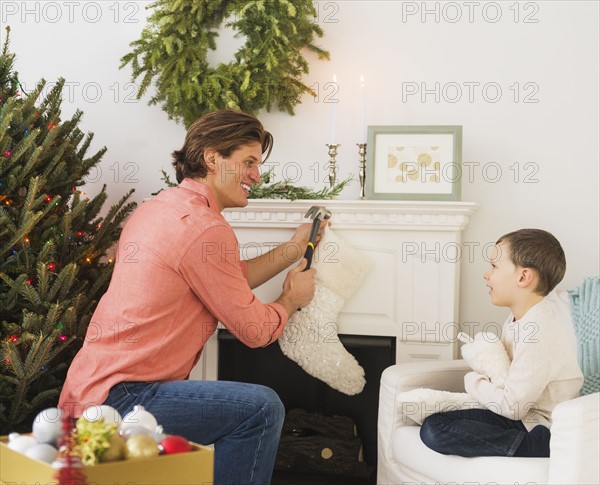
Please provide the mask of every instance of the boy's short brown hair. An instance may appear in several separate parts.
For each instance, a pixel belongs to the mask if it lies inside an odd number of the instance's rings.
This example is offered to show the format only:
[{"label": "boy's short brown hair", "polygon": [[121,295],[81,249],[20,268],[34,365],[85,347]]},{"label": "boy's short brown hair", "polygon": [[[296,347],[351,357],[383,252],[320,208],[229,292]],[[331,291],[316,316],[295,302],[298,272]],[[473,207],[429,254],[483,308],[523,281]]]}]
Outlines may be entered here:
[{"label": "boy's short brown hair", "polygon": [[204,158],[204,151],[208,148],[213,148],[224,157],[229,157],[236,149],[253,142],[260,142],[263,153],[267,159],[273,147],[273,137],[254,116],[244,113],[231,110],[219,110],[207,114],[195,121],[188,129],[182,150],[176,150],[172,153],[174,166],[176,171],[176,178],[179,183],[185,178],[205,177],[209,171]]},{"label": "boy's short brown hair", "polygon": [[549,232],[538,229],[522,229],[504,235],[497,240],[496,244],[505,243],[508,247],[510,259],[515,265],[525,268],[531,268],[535,270],[539,277],[538,287],[533,290],[543,296],[550,293],[563,278],[566,270],[566,260],[564,252],[558,240]]}]

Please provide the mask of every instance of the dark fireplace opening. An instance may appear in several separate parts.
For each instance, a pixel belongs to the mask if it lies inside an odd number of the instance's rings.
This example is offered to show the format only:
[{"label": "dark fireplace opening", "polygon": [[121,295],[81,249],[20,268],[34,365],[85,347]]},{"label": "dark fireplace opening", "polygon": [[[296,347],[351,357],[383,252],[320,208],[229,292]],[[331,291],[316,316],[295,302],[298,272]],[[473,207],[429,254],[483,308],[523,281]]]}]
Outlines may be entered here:
[{"label": "dark fireplace opening", "polygon": [[[384,369],[395,363],[396,347],[396,337],[374,336],[339,335],[341,343],[354,356],[365,371],[366,384],[362,392],[354,396],[349,396],[333,389],[323,382],[309,375],[298,365],[284,355],[277,342],[264,348],[254,349],[247,347],[224,329],[220,329],[218,335],[219,354],[218,363],[218,379],[260,384],[267,386],[276,391],[286,408],[286,412],[296,408],[326,416],[348,416],[356,422],[358,435],[362,442],[364,461],[373,468],[373,472],[367,481],[359,481],[355,483],[375,483],[377,459],[377,424],[380,378]],[[291,478],[287,472],[275,472],[272,483],[303,483],[301,477]],[[308,481],[313,485],[321,483],[318,477],[312,475]],[[330,476],[323,478],[323,483],[336,483]]]}]

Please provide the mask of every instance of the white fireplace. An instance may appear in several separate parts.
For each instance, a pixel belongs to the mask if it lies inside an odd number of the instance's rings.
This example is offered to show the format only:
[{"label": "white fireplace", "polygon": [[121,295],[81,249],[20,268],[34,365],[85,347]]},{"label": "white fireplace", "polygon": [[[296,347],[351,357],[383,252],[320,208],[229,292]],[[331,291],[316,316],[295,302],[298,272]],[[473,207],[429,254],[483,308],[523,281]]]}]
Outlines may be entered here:
[{"label": "white fireplace", "polygon": [[[247,208],[224,211],[225,217],[234,229],[239,240],[242,259],[248,259],[271,249],[276,245],[289,239],[298,225],[306,221],[303,216],[312,205],[325,205],[332,213],[332,227],[338,236],[353,245],[372,262],[372,269],[353,298],[347,302],[338,319],[338,334],[389,336],[396,338],[396,362],[457,358],[457,348],[460,259],[468,248],[462,244],[461,235],[478,206],[474,203],[452,202],[375,201],[367,200],[299,201],[265,200],[251,200]],[[216,333],[207,342],[200,360],[190,375],[192,379],[217,379],[218,347]],[[273,302],[279,294],[286,271],[254,291],[263,302]],[[322,248],[321,257],[333,256],[334,249]]]}]

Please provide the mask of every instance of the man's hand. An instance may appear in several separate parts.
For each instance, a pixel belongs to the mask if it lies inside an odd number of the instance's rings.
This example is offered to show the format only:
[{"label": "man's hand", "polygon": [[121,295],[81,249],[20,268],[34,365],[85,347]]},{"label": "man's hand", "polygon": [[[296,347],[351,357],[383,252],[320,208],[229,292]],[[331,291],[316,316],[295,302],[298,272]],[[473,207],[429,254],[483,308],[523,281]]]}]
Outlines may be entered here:
[{"label": "man's hand", "polygon": [[283,292],[276,302],[284,306],[290,316],[298,309],[308,305],[313,299],[315,291],[315,276],[316,272],[314,269],[304,270],[307,264],[307,260],[303,258],[297,266],[288,272],[283,285]]},{"label": "man's hand", "polygon": [[[300,246],[304,250],[308,243],[312,226],[312,223],[304,223],[298,227],[294,235],[290,241]],[[315,248],[322,237],[325,227],[330,226],[330,220],[323,220],[320,225],[317,236],[317,239],[315,243]]]}]

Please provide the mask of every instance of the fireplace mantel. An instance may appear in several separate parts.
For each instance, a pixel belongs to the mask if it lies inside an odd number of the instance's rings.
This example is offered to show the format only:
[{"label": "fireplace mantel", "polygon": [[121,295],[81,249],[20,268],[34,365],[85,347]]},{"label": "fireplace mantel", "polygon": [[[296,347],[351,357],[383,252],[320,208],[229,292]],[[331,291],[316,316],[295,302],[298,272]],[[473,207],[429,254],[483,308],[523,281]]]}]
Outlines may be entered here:
[{"label": "fireplace mantel", "polygon": [[324,205],[335,215],[332,221],[337,229],[350,229],[363,228],[398,231],[419,231],[425,229],[437,231],[462,231],[468,223],[470,217],[477,208],[477,204],[465,202],[438,202],[347,200],[301,200],[291,201],[256,199],[250,201],[247,208],[233,210],[229,209],[224,212],[225,217],[233,228],[266,228],[270,227],[295,228],[299,223],[304,222],[304,214],[313,205]]},{"label": "fireplace mantel", "polygon": [[[223,211],[224,216],[233,228],[239,240],[242,259],[248,259],[271,249],[276,245],[289,239],[300,223],[308,222],[303,216],[312,205],[323,205],[332,212],[332,227],[340,238],[352,244],[372,262],[372,269],[354,297],[347,302],[339,316],[338,333],[360,335],[379,335],[396,337],[396,362],[456,358],[457,347],[460,258],[466,248],[462,246],[461,235],[478,206],[474,203],[464,202],[381,201],[361,200],[299,200],[295,201],[255,199],[250,201],[247,208]],[[218,342],[214,335],[206,344],[200,360],[190,378],[203,379],[217,379]],[[256,295],[264,302],[274,301],[279,294],[286,271],[255,290]]]}]

